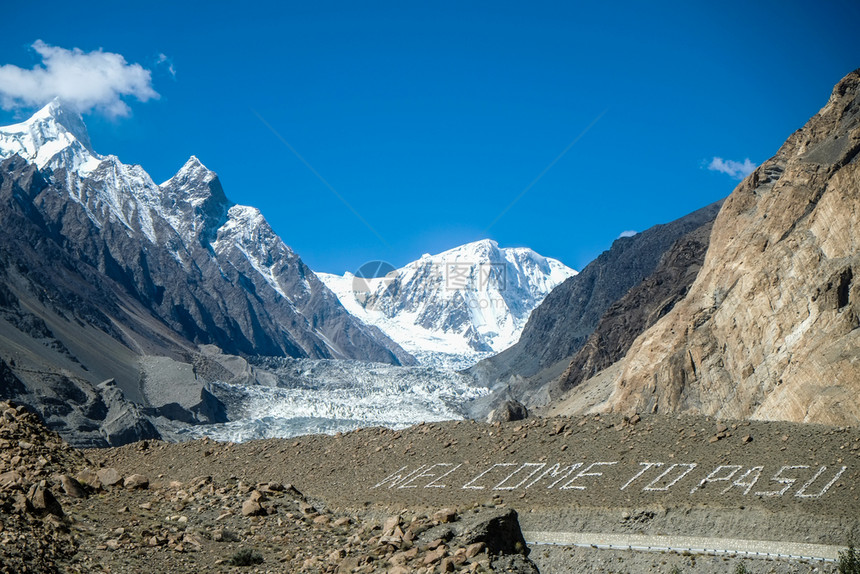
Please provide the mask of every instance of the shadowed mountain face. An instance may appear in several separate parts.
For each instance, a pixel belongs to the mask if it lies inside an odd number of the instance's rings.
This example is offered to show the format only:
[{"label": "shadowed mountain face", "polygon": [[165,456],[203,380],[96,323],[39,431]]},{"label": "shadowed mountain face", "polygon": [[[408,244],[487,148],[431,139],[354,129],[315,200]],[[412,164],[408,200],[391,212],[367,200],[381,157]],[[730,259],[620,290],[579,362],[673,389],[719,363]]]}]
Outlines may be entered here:
[{"label": "shadowed mountain face", "polygon": [[[517,344],[500,354],[483,361],[470,370],[479,380],[492,386],[501,387],[513,385],[509,392],[531,404],[545,402],[546,398],[524,396],[542,389],[561,375],[569,365],[572,358],[581,350],[600,323],[605,313],[634,287],[640,284],[655,271],[665,255],[676,242],[713,221],[721,206],[721,201],[669,223],[655,226],[634,236],[617,239],[612,246],[575,276],[567,280],[551,292],[532,313]],[[702,239],[707,245],[707,236]]]},{"label": "shadowed mountain face", "polygon": [[731,193],[713,227],[709,251],[698,277],[683,300],[635,341],[623,361],[609,398],[600,408],[628,412],[692,412],[731,418],[750,418],[849,425],[860,423],[860,288],[856,279],[860,268],[860,73],[859,69],[838,83],[824,108],[786,141],[775,156],[761,165]]},{"label": "shadowed mountain face", "polygon": [[61,248],[114,282],[184,339],[199,344],[215,344],[226,353],[317,358],[350,358],[393,363],[410,358],[394,345],[376,339],[377,332],[354,320],[300,258],[277,236],[257,209],[229,203],[215,173],[207,169],[196,157],[191,157],[173,178],[157,186],[140,166],[123,164],[114,156],[103,156],[92,151],[81,118],[54,100],[25,123],[0,128],[0,157],[20,156],[44,171],[43,177],[54,186],[53,192],[30,196],[31,207],[21,205],[26,215],[41,220]]},{"label": "shadowed mountain face", "polygon": [[[48,183],[35,166],[16,156],[0,163],[0,270],[0,395],[5,398],[16,398],[36,408],[48,424],[83,446],[100,446],[159,436],[157,432],[136,407],[127,401],[112,381],[99,388],[98,382],[123,378],[130,399],[140,401],[136,355],[140,348],[134,341],[151,341],[147,347],[152,351],[158,349],[175,354],[181,350],[178,337],[161,325],[130,297],[124,296],[122,287],[99,271],[98,267],[81,261],[80,250],[66,250],[70,240],[60,233],[62,225],[45,217],[44,209],[54,212],[59,190]],[[93,224],[71,207],[60,218],[66,221],[79,220],[82,225]]]},{"label": "shadowed mountain face", "polygon": [[4,396],[22,398],[21,385],[33,406],[58,430],[67,424],[85,434],[105,422],[109,408],[97,386],[103,381],[114,378],[118,390],[107,394],[140,403],[144,409],[165,403],[144,388],[141,357],[159,356],[193,365],[202,345],[211,345],[228,354],[357,359],[397,364],[413,359],[382,334],[350,316],[336,298],[273,231],[257,209],[230,204],[215,174],[192,157],[173,178],[157,186],[139,166],[125,166],[115,157],[93,153],[80,118],[54,102],[23,123],[0,129],[0,231],[0,357],[5,361],[1,378]]},{"label": "shadowed mountain face", "polygon": [[684,298],[700,270],[706,254],[713,224],[711,220],[682,237],[664,254],[653,273],[640,283],[632,288],[606,311],[586,343],[572,359],[567,369],[557,382],[557,387],[550,390],[554,396],[572,388],[623,358],[637,337],[669,312],[677,302]]}]

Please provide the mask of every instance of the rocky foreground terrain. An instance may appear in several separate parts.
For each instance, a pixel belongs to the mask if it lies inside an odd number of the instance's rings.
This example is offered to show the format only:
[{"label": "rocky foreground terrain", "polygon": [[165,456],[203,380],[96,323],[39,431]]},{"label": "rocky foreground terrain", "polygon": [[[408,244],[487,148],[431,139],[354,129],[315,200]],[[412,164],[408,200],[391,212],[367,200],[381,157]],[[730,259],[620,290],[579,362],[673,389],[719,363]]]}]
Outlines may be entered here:
[{"label": "rocky foreground terrain", "polygon": [[[0,403],[0,445],[2,452],[0,471],[0,556],[0,572],[198,572],[202,569],[278,572],[497,572],[538,572],[530,560],[514,509],[481,504],[470,508],[377,514],[333,510],[311,500],[291,485],[274,480],[257,482],[234,466],[240,477],[204,475],[171,479],[171,473],[130,473],[97,463],[62,442],[58,435],[44,428],[33,413],[9,403]],[[185,458],[184,469],[214,470],[213,443],[204,440],[197,445],[205,448],[198,459]],[[159,458],[165,446],[144,441],[133,446],[134,452],[148,460]]]},{"label": "rocky foreground terrain", "polygon": [[[119,448],[81,451],[72,449],[24,408],[0,402],[0,572],[490,572],[701,572],[732,572],[737,558],[686,553],[648,553],[527,545],[530,533],[538,531],[689,535],[845,545],[859,524],[860,430],[822,426],[646,416],[538,419],[497,425],[466,421],[418,425],[401,431],[374,428],[333,436],[320,435],[236,444],[203,440],[184,443],[145,441]],[[750,572],[830,572],[835,566],[823,562],[747,559],[743,565]]]}]

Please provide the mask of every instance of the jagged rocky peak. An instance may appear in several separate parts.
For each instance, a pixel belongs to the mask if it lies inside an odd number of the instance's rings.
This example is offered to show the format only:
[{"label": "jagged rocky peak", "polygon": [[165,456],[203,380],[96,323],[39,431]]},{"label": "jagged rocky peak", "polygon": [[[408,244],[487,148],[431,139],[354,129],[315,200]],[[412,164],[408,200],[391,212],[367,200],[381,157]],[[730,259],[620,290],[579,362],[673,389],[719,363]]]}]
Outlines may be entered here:
[{"label": "jagged rocky peak", "polygon": [[208,169],[195,155],[192,155],[172,178],[161,184],[161,187],[182,188],[186,188],[197,185],[201,183],[208,183],[217,178],[217,174],[213,171]]},{"label": "jagged rocky peak", "polygon": [[[229,217],[233,226],[255,226],[263,224],[268,225],[260,210],[252,206],[234,205],[229,209]],[[253,230],[248,229],[244,231],[252,232]]]},{"label": "jagged rocky peak", "polygon": [[246,255],[250,256],[258,252],[261,257],[265,257],[271,265],[271,250],[292,254],[293,252],[274,232],[259,209],[250,206],[238,205],[232,205],[227,211],[227,219],[223,225],[218,231],[218,243],[230,239],[230,245],[244,246],[248,251]]},{"label": "jagged rocky peak", "polygon": [[192,155],[174,176],[160,185],[162,209],[167,213],[176,212],[180,216],[173,219],[172,225],[184,238],[197,237],[206,244],[214,240],[216,229],[224,223],[230,204],[216,173],[205,166],[196,156]]}]

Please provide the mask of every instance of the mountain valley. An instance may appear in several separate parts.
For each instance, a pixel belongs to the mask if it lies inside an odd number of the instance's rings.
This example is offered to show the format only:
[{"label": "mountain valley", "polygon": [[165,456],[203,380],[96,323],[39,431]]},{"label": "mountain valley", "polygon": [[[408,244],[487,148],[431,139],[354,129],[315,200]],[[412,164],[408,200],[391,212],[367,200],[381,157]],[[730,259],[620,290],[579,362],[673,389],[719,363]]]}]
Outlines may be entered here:
[{"label": "mountain valley", "polygon": [[525,247],[505,248],[487,238],[419,259],[379,276],[317,274],[277,235],[258,209],[230,202],[216,174],[193,157],[169,180],[157,185],[143,168],[95,152],[80,114],[56,99],[24,122],[0,128],[0,400],[0,440],[0,572],[232,571],[315,572],[512,572],[729,571],[734,560],[756,572],[829,572],[859,526],[860,492],[860,286],[860,69],[838,82],[825,106],[724,199],[670,222],[619,239],[580,272]]}]

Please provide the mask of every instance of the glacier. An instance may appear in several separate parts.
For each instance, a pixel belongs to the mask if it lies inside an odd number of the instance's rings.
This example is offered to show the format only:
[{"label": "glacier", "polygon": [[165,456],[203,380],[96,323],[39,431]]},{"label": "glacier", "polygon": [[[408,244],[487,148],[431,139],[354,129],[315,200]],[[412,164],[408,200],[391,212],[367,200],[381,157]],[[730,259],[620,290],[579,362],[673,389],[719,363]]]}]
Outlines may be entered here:
[{"label": "glacier", "polygon": [[207,390],[225,405],[230,422],[183,427],[177,430],[179,439],[208,438],[221,441],[241,442],[254,439],[287,438],[297,435],[346,432],[359,428],[376,426],[399,429],[421,422],[464,419],[468,414],[464,404],[488,394],[489,389],[475,384],[471,376],[455,372],[417,366],[406,367],[356,361],[267,358],[257,358],[255,369],[265,374],[257,378],[268,380],[268,384],[246,385],[215,383],[208,385]]}]

